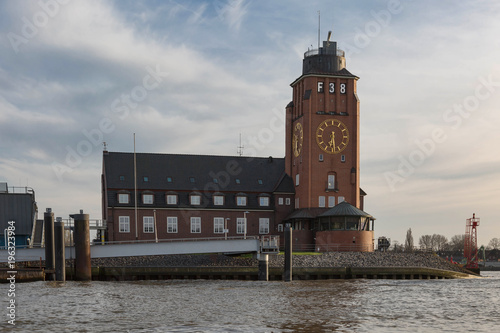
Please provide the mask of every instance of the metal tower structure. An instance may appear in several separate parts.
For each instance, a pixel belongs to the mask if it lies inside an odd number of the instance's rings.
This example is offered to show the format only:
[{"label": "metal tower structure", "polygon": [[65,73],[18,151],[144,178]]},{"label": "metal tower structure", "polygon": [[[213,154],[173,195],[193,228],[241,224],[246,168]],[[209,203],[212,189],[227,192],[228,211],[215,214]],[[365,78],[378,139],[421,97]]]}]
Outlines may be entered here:
[{"label": "metal tower structure", "polygon": [[472,218],[466,220],[466,230],[464,246],[464,255],[467,260],[466,269],[478,269],[478,259],[477,236],[477,227],[479,226],[480,220],[479,218],[475,218],[475,213]]}]

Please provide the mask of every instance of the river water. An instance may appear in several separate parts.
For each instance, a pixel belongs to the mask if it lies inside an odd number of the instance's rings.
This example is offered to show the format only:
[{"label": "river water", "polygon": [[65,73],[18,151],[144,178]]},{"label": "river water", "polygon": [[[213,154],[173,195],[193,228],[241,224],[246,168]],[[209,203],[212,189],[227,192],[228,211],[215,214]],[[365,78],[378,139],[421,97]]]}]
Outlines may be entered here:
[{"label": "river water", "polygon": [[122,282],[45,282],[17,283],[15,292],[16,316],[15,327],[7,323],[8,284],[0,284],[0,300],[3,313],[0,332],[279,332],[500,332],[500,272],[484,272],[482,279],[433,280],[338,280],[278,282],[206,280],[177,280]]}]

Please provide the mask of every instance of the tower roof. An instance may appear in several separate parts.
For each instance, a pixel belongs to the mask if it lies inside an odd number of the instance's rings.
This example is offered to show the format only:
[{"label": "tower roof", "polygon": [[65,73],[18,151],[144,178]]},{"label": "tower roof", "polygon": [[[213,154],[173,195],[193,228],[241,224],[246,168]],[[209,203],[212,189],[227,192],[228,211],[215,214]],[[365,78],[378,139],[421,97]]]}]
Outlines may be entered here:
[{"label": "tower roof", "polygon": [[333,216],[354,216],[367,217],[374,218],[371,215],[359,209],[345,201],[337,205],[320,215],[320,216],[324,217]]}]

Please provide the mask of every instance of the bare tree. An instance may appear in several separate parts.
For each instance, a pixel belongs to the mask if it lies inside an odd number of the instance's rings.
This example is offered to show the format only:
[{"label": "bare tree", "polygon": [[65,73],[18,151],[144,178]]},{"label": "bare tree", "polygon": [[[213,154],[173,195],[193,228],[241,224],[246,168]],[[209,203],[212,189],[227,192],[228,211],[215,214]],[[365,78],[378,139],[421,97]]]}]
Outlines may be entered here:
[{"label": "bare tree", "polygon": [[500,249],[500,239],[498,238],[492,238],[488,244],[488,249]]},{"label": "bare tree", "polygon": [[414,247],[414,242],[411,229],[410,227],[407,231],[404,248],[405,252],[412,252]]},{"label": "bare tree", "polygon": [[432,236],[430,235],[422,235],[419,239],[419,245],[421,249],[431,250],[432,248]]},{"label": "bare tree", "polygon": [[448,246],[448,241],[446,237],[442,235],[437,234],[433,234],[431,238],[432,248],[434,251],[438,252],[446,250],[447,244]]},{"label": "bare tree", "polygon": [[464,250],[465,234],[460,234],[462,235],[456,235],[451,237],[449,244],[450,248],[450,250],[455,251],[462,251]]}]

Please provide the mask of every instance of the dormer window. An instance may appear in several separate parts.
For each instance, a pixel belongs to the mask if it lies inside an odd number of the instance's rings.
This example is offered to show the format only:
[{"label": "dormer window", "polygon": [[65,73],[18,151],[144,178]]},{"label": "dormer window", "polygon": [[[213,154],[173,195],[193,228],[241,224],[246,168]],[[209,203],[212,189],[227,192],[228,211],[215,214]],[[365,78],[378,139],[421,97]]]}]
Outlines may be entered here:
[{"label": "dormer window", "polygon": [[130,201],[130,195],[127,193],[119,193],[118,196],[118,202],[121,204],[128,204]]},{"label": "dormer window", "polygon": [[190,204],[193,205],[200,205],[201,203],[201,196],[197,194],[192,194],[190,197]]},{"label": "dormer window", "polygon": [[154,195],[152,194],[143,194],[142,199],[143,197],[143,204],[153,204],[154,199]]},{"label": "dormer window", "polygon": [[213,201],[214,205],[215,205],[219,206],[224,205],[224,196],[222,195],[214,195],[213,197]]},{"label": "dormer window", "polygon": [[259,205],[262,207],[268,207],[269,205],[269,197],[265,196],[261,196],[260,198],[259,196]]},{"label": "dormer window", "polygon": [[177,195],[175,194],[167,194],[166,199],[167,197],[167,204],[170,205],[176,205],[177,203]]}]

